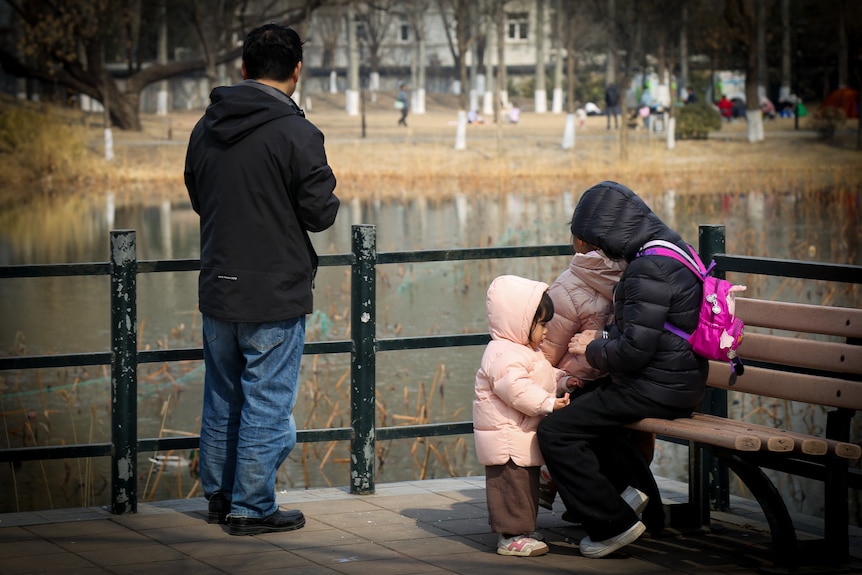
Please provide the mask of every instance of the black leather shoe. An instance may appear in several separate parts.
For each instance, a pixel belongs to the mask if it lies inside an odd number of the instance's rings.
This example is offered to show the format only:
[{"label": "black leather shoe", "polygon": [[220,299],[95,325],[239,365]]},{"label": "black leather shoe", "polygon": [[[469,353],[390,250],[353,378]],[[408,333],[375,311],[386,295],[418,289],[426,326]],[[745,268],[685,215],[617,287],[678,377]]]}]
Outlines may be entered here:
[{"label": "black leather shoe", "polygon": [[212,524],[216,523],[221,524],[227,524],[227,516],[230,511],[231,503],[227,498],[224,493],[218,492],[210,497],[208,507],[208,523]]},{"label": "black leather shoe", "polygon": [[305,518],[301,511],[297,510],[284,511],[279,510],[264,518],[254,518],[231,515],[228,520],[230,535],[255,535],[265,533],[289,531],[302,528],[305,524]]}]

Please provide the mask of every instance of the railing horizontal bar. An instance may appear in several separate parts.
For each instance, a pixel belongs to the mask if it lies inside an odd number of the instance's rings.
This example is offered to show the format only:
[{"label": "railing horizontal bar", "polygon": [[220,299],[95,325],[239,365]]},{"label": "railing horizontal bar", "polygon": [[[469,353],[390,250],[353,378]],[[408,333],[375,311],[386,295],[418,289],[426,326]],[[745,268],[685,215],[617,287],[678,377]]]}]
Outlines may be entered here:
[{"label": "railing horizontal bar", "polygon": [[176,349],[139,351],[137,355],[137,363],[153,363],[173,361],[178,361],[203,360],[203,348],[178,348]]},{"label": "railing horizontal bar", "polygon": [[376,441],[421,437],[440,436],[468,434],[473,434],[473,425],[472,421],[459,422],[442,423],[402,426],[396,426],[376,428]]},{"label": "railing horizontal bar", "polygon": [[306,342],[303,349],[303,354],[306,355],[340,353],[351,353],[353,344],[351,340],[335,340],[333,341],[311,342]]},{"label": "railing horizontal bar", "polygon": [[457,334],[438,336],[407,337],[399,338],[377,339],[377,351],[392,351],[416,349],[424,349],[444,347],[467,346],[475,345],[473,346],[486,345],[490,340],[490,336],[487,332],[478,334]]},{"label": "railing horizontal bar", "polygon": [[61,276],[81,276],[110,275],[110,262],[89,262],[87,263],[50,264],[15,265],[9,266],[0,266],[0,278],[48,277]]},{"label": "railing horizontal bar", "polygon": [[155,260],[141,260],[137,262],[137,273],[164,272],[191,271],[200,271],[200,260],[196,258],[194,259]]},{"label": "railing horizontal bar", "polygon": [[55,459],[78,458],[110,456],[112,448],[111,443],[94,443],[92,444],[76,444],[57,446],[39,446],[33,447],[0,449],[0,462],[12,462]]},{"label": "railing horizontal bar", "polygon": [[862,266],[849,265],[770,258],[742,256],[732,256],[724,254],[718,254],[714,257],[718,271],[747,273],[829,281],[852,283],[858,284],[862,283]]},{"label": "railing horizontal bar", "polygon": [[377,254],[377,264],[384,264],[447,261],[455,261],[481,259],[532,257],[564,255],[572,256],[572,246],[568,244],[561,245],[527,246],[517,246],[478,248],[470,248],[446,250],[428,250],[389,252],[382,252]]},{"label": "railing horizontal bar", "polygon": [[323,267],[330,266],[349,266],[353,264],[355,260],[353,253],[345,253],[343,254],[337,254],[319,255],[319,266]]},{"label": "railing horizontal bar", "polygon": [[12,356],[0,358],[0,371],[8,370],[65,367],[95,365],[111,365],[111,352],[96,352],[94,353],[83,353],[48,355],[26,356]]}]

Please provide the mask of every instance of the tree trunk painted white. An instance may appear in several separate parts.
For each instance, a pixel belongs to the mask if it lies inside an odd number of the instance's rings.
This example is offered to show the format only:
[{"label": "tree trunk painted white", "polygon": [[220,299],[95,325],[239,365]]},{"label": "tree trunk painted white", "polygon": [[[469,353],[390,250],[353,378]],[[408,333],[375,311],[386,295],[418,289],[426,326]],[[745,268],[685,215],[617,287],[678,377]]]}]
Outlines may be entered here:
[{"label": "tree trunk painted white", "polygon": [[[616,48],[615,43],[616,31],[611,28],[607,30],[607,37],[608,41],[606,65],[606,77],[605,86],[616,83],[615,75],[616,71]],[[609,21],[613,21],[615,14],[615,0],[607,0],[607,12],[609,15]],[[624,102],[624,97],[621,93],[621,103]]]},{"label": "tree trunk painted white", "polygon": [[413,91],[412,100],[411,114],[426,114],[426,90],[423,88],[419,88]]},{"label": "tree trunk painted white", "polygon": [[358,90],[347,89],[345,93],[346,99],[346,110],[349,116],[354,116],[359,114],[359,106],[360,94]]},{"label": "tree trunk painted white", "polygon": [[348,2],[347,7],[346,25],[348,33],[348,87],[346,91],[346,109],[348,114],[352,116],[359,114],[359,92],[360,88],[359,75],[359,50],[356,31],[355,12],[355,8],[353,2]]},{"label": "tree trunk painted white", "polygon": [[790,101],[790,96],[792,92],[791,83],[792,73],[791,69],[792,61],[791,34],[790,7],[790,0],[781,0],[782,28],[782,51],[781,78],[779,94],[779,102],[784,101]]},{"label": "tree trunk painted white", "polygon": [[469,111],[478,111],[479,109],[478,100],[479,96],[476,90],[471,90],[469,94]]},{"label": "tree trunk painted white", "polygon": [[536,46],[536,63],[535,86],[535,113],[547,113],[546,75],[545,72],[545,52],[544,48],[545,38],[545,0],[536,0],[536,32],[535,36]]},{"label": "tree trunk painted white", "polygon": [[668,150],[673,150],[675,147],[675,117],[671,117],[666,120],[666,141]]},{"label": "tree trunk painted white", "polygon": [[688,3],[683,1],[681,9],[681,17],[682,23],[679,38],[680,64],[680,82],[678,88],[678,99],[684,101],[687,96],[687,90],[689,86],[688,47],[687,40],[687,36],[689,17]]},{"label": "tree trunk painted white", "polygon": [[748,141],[751,143],[759,142],[764,140],[762,115],[759,109],[746,111]]},{"label": "tree trunk painted white", "polygon": [[564,19],[561,8],[561,2],[557,0],[556,4],[555,21],[553,41],[555,55],[554,80],[554,85],[552,101],[552,113],[558,114],[563,112],[563,82],[564,78],[563,69],[563,31]]},{"label": "tree trunk painted white", "polygon": [[467,116],[467,112],[459,109],[457,119],[456,135],[455,150],[466,150],[466,138]]},{"label": "tree trunk painted white", "polygon": [[768,67],[767,69],[766,46],[766,11],[765,0],[757,0],[757,24],[756,40],[757,46],[758,74],[758,91],[757,89],[758,100],[754,106],[748,105],[751,107],[759,106],[762,99],[766,97]]},{"label": "tree trunk painted white", "polygon": [[483,94],[483,100],[482,113],[487,117],[491,117],[494,113],[493,91],[487,90]]},{"label": "tree trunk painted white", "polygon": [[535,113],[545,113],[548,111],[547,104],[547,95],[546,90],[542,89],[541,90],[537,89],[534,93],[535,107]]},{"label": "tree trunk painted white", "polygon": [[576,115],[573,113],[568,113],[566,119],[564,133],[562,144],[562,149],[565,150],[573,149],[575,147],[576,131],[575,127],[576,125]]},{"label": "tree trunk painted white", "polygon": [[112,129],[108,127],[104,129],[105,155],[105,160],[110,161],[114,159],[114,150],[112,133]]},{"label": "tree trunk painted white", "polygon": [[[159,63],[163,65],[167,64],[167,45],[168,41],[167,34],[166,9],[166,4],[165,0],[161,0],[159,4],[159,23],[157,59]],[[168,109],[168,80],[159,81],[159,87],[157,95],[157,107],[156,114],[162,116],[167,115]]]}]

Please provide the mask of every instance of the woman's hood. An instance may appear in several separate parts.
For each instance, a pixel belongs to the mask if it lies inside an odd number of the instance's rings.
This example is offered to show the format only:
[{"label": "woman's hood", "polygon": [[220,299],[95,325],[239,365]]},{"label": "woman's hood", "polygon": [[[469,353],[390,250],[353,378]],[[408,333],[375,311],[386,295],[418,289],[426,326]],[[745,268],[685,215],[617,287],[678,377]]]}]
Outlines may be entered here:
[{"label": "woman's hood", "polygon": [[591,187],[582,194],[574,213],[571,224],[571,230],[573,235],[599,248],[611,259],[630,261],[636,257],[637,251],[648,241],[655,239],[662,239],[678,244],[682,239],[676,232],[666,226],[662,221],[634,192],[624,185],[611,181],[605,181]]},{"label": "woman's hood", "polygon": [[548,284],[512,275],[504,275],[493,280],[487,292],[486,307],[489,324],[489,328],[492,339],[505,339],[528,346],[532,322],[541,301],[542,295],[549,288]]}]

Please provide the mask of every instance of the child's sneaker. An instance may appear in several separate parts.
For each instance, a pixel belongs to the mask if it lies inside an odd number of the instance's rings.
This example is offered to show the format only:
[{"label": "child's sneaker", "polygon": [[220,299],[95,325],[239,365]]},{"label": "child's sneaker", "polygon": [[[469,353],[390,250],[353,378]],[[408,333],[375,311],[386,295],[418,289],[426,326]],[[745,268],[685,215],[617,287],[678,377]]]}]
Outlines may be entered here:
[{"label": "child's sneaker", "polygon": [[633,509],[636,514],[641,514],[649,502],[649,498],[646,494],[631,486],[628,486],[620,495],[627,504]]},{"label": "child's sneaker", "polygon": [[539,488],[539,505],[545,509],[552,510],[557,491],[548,469],[544,464],[540,469]]},{"label": "child's sneaker", "polygon": [[548,546],[544,543],[526,535],[519,535],[508,538],[505,538],[501,535],[498,541],[497,553],[501,555],[527,557],[538,556],[546,554],[549,550]]}]

